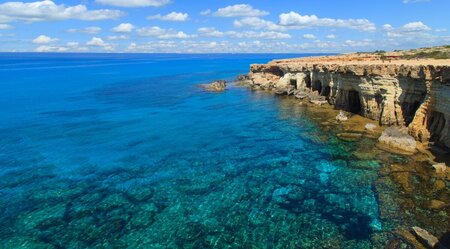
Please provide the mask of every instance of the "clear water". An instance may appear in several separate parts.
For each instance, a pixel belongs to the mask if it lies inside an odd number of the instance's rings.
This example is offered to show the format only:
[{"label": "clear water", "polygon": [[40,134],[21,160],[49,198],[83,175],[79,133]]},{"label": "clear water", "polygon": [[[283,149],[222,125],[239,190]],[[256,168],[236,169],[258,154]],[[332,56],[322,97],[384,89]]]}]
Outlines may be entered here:
[{"label": "clear water", "polygon": [[[205,93],[195,85],[217,79],[233,79],[237,74],[246,73],[251,63],[265,63],[272,59],[290,57],[295,55],[200,55],[0,54],[0,248],[371,248],[380,246],[388,240],[388,231],[398,226],[415,224],[416,214],[410,220],[382,213],[382,204],[389,207],[389,212],[400,213],[400,202],[394,200],[401,192],[391,178],[379,174],[385,164],[381,157],[399,163],[409,163],[407,158],[388,156],[382,152],[356,157],[354,151],[375,146],[370,138],[356,142],[340,140],[330,131],[323,130],[307,111],[284,99],[263,93],[232,86],[224,94]],[[380,181],[386,196],[380,204]]]}]

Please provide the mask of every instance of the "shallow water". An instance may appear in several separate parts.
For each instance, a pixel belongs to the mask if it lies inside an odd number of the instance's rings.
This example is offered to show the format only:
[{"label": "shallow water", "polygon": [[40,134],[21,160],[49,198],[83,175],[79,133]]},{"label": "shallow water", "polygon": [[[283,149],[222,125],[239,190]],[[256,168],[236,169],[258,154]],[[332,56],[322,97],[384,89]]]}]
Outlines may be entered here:
[{"label": "shallow water", "polygon": [[[288,98],[276,98],[269,94],[232,86],[226,92],[218,94],[204,92],[195,85],[217,79],[232,79],[238,74],[247,72],[250,63],[264,63],[275,58],[284,58],[292,55],[75,55],[0,54],[0,107],[0,242],[3,248],[147,248],[375,248],[382,247],[395,236],[394,232],[417,224],[441,236],[448,227],[448,209],[434,210],[427,205],[431,199],[447,200],[448,196],[448,180],[433,175],[428,164],[408,157],[392,155],[375,148],[375,140],[367,137],[352,141],[340,139],[335,135],[342,127],[327,127],[321,124],[331,113],[321,114]],[[433,185],[442,180],[445,187],[437,188]]]}]

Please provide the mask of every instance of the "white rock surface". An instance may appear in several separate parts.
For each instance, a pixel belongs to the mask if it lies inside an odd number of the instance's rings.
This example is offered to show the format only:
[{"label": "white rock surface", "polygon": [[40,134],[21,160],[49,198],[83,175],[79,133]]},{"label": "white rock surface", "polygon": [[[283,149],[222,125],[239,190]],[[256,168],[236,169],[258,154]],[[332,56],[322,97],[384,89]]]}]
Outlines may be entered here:
[{"label": "white rock surface", "polygon": [[372,123],[369,123],[365,125],[365,130],[372,131],[377,127],[376,125]]},{"label": "white rock surface", "polygon": [[417,145],[415,139],[407,133],[407,131],[404,127],[403,129],[398,127],[387,127],[382,133],[378,140],[382,144],[389,148],[409,153],[415,153]]},{"label": "white rock surface", "polygon": [[348,119],[348,118],[344,111],[341,110],[337,116],[336,115],[336,120],[341,121],[347,121]]}]

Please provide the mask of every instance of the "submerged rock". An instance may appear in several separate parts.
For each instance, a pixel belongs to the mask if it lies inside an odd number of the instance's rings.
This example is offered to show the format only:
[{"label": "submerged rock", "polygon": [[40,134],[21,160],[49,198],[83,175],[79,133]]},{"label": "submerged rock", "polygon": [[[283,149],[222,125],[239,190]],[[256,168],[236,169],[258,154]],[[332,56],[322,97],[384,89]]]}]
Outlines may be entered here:
[{"label": "submerged rock", "polygon": [[246,74],[242,74],[244,75],[239,75],[236,77],[235,84],[237,86],[243,86],[248,87],[252,85],[252,82],[250,80],[248,75]]},{"label": "submerged rock", "polygon": [[343,122],[341,121],[347,121],[348,119],[348,118],[344,111],[341,110],[337,116],[336,115],[336,120]]},{"label": "submerged rock", "polygon": [[295,90],[294,87],[290,86],[291,87],[280,87],[275,90],[275,94],[280,95],[290,95],[294,94]]},{"label": "submerged rock", "polygon": [[432,166],[438,174],[441,173],[445,173],[447,169],[447,167],[445,163],[438,163],[436,164],[435,164]]},{"label": "submerged rock", "polygon": [[328,102],[326,98],[326,97],[318,95],[315,91],[314,93],[308,94],[308,98],[310,102],[314,104],[319,105],[327,104]]},{"label": "submerged rock", "polygon": [[422,243],[428,248],[441,248],[443,247],[439,247],[439,242],[438,238],[437,238],[424,229],[423,229],[419,227],[412,227],[411,230],[413,233],[421,243]]},{"label": "submerged rock", "polygon": [[416,152],[416,142],[414,138],[408,134],[405,129],[402,129],[398,127],[387,127],[382,133],[378,140],[383,146],[393,150],[393,152],[404,152],[407,154],[412,154]]},{"label": "submerged rock", "polygon": [[372,123],[369,123],[365,125],[365,130],[370,131],[374,131],[374,130],[377,126],[376,125]]},{"label": "submerged rock", "polygon": [[306,92],[301,91],[297,91],[295,94],[295,97],[299,99],[304,99],[308,97],[308,93]]},{"label": "submerged rock", "polygon": [[292,189],[288,187],[282,187],[275,189],[272,195],[272,200],[276,201],[274,202],[277,203],[284,203],[288,200],[286,200],[287,196],[291,191]]},{"label": "submerged rock", "polygon": [[443,201],[434,199],[433,201],[432,199],[429,205],[429,208],[434,209],[441,209],[445,207],[446,205],[447,207],[447,203]]},{"label": "submerged rock", "polygon": [[243,75],[239,75],[236,77],[236,81],[245,81],[249,80],[249,76],[246,74],[241,74]]},{"label": "submerged rock", "polygon": [[203,88],[204,90],[214,92],[221,92],[225,90],[227,85],[225,80],[216,80],[209,84],[200,84],[199,86]]},{"label": "submerged rock", "polygon": [[356,140],[362,137],[362,134],[361,133],[345,132],[343,133],[341,133],[337,134],[338,137],[345,140],[352,140],[350,141]]}]

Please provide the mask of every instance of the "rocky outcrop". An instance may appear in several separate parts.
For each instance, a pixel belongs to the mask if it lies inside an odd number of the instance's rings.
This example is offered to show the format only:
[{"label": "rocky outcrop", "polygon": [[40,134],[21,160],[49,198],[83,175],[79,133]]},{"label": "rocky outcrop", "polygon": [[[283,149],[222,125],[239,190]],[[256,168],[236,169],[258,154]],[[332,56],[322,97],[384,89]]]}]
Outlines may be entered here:
[{"label": "rocky outcrop", "polygon": [[336,57],[322,57],[324,62],[320,62],[320,57],[273,61],[268,64],[257,64],[251,65],[251,71],[249,75],[252,85],[256,89],[274,90],[278,93],[290,93],[301,98],[308,97],[311,102],[329,103],[339,109],[358,114],[377,121],[381,125],[407,127],[409,132],[414,138],[423,142],[430,141],[450,149],[450,61],[445,60],[434,63],[415,61],[397,61],[393,63],[384,63],[380,61],[349,61],[329,60]]},{"label": "rocky outcrop", "polygon": [[378,140],[383,145],[391,149],[406,153],[407,154],[412,154],[416,152],[416,142],[414,138],[407,133],[406,129],[401,129],[397,127],[387,127],[382,133]]},{"label": "rocky outcrop", "polygon": [[209,84],[200,84],[200,88],[201,86],[204,90],[214,92],[221,92],[225,90],[226,88],[226,81],[224,80],[217,80],[215,81],[214,81]]},{"label": "rocky outcrop", "polygon": [[439,244],[439,240],[435,236],[431,234],[427,231],[419,227],[412,227],[411,230],[418,240],[428,248],[432,249],[434,248],[445,249],[445,247],[444,247]]}]

